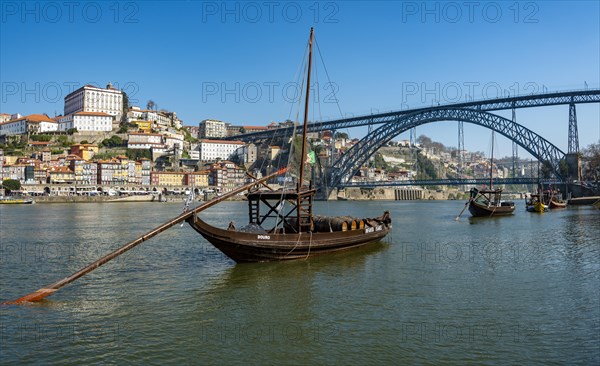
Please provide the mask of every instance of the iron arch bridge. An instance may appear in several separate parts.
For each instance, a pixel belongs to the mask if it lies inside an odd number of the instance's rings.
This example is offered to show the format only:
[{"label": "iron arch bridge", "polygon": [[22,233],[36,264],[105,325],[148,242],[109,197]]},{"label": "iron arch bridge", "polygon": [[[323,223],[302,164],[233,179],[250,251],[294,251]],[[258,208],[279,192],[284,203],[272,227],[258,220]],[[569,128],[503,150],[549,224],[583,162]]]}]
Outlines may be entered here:
[{"label": "iron arch bridge", "polygon": [[[566,91],[510,97],[497,98],[421,108],[407,109],[403,110],[325,121],[313,122],[308,124],[308,132],[328,130],[335,130],[370,125],[382,124],[398,120],[400,117],[419,112],[445,110],[449,108],[474,109],[481,111],[492,111],[547,106],[595,103],[600,102],[600,89],[587,90]],[[293,127],[283,127],[264,131],[247,133],[221,138],[225,140],[239,140],[247,142],[270,139],[274,137],[289,137],[292,133]],[[295,131],[300,132],[304,127],[297,126]]]},{"label": "iron arch bridge", "polygon": [[429,123],[443,121],[460,121],[474,124],[491,129],[503,135],[516,143],[541,161],[548,161],[555,173],[559,175],[559,164],[566,154],[560,149],[536,133],[506,118],[476,109],[450,108],[436,108],[405,115],[401,115],[376,129],[362,139],[337,160],[332,166],[334,167],[328,187],[338,187],[347,182],[370,157],[383,145],[396,136],[414,127]]}]

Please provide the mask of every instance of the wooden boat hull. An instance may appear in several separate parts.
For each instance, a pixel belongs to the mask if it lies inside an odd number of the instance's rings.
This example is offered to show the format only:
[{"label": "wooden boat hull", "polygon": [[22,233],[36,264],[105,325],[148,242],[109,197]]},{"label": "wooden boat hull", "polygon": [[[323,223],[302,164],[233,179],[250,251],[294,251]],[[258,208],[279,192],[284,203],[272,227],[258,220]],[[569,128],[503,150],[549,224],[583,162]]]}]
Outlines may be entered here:
[{"label": "wooden boat hull", "polygon": [[509,215],[513,214],[514,210],[514,205],[498,206],[488,206],[481,203],[474,201],[476,200],[471,200],[468,207],[470,212],[472,216],[477,217],[483,217],[496,216]]},{"label": "wooden boat hull", "polygon": [[188,223],[207,240],[227,256],[237,262],[260,262],[303,259],[313,256],[347,250],[379,241],[385,237],[391,230],[392,226],[390,221],[379,223],[375,226],[362,229],[333,232],[310,232],[283,234],[264,233],[260,234],[221,229],[210,225],[196,216],[188,219]]},{"label": "wooden boat hull", "polygon": [[526,209],[528,212],[532,212],[543,213],[548,209],[548,207],[540,202],[535,202],[535,203],[527,205]]},{"label": "wooden boat hull", "polygon": [[564,202],[558,202],[554,200],[550,200],[548,207],[552,209],[561,208],[566,208],[567,204]]}]

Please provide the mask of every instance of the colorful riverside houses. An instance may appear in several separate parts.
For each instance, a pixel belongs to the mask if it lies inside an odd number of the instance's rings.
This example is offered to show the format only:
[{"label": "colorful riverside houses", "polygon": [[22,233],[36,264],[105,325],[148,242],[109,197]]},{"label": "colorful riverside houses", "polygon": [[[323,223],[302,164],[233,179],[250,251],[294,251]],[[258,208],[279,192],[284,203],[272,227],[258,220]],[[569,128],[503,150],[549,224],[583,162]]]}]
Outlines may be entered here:
[{"label": "colorful riverside houses", "polygon": [[151,183],[150,175],[151,171],[151,161],[150,159],[142,158],[139,162],[141,166],[141,179],[140,183],[143,185],[150,185]]},{"label": "colorful riverside houses", "polygon": [[188,173],[188,178],[187,185],[195,187],[208,187],[209,185],[209,172],[207,171],[201,171],[197,172],[192,172]]},{"label": "colorful riverside houses", "polygon": [[156,186],[174,186],[181,187],[187,185],[187,174],[189,173],[183,172],[151,172],[150,176],[151,178],[151,185]]},{"label": "colorful riverside houses", "polygon": [[81,185],[89,185],[97,183],[97,164],[93,162],[87,161],[83,159],[76,155],[71,155],[67,158],[69,162],[69,167],[73,172],[76,184]]},{"label": "colorful riverside houses", "polygon": [[99,150],[98,145],[94,144],[75,144],[71,146],[71,154],[76,155],[87,161],[91,161],[93,157],[98,154]]},{"label": "colorful riverside houses", "polygon": [[104,185],[118,184],[122,185],[127,183],[128,170],[128,166],[127,162],[122,159],[118,158],[113,158],[109,160],[101,160],[97,162],[97,183]]},{"label": "colorful riverside houses", "polygon": [[59,184],[63,183],[67,184],[71,184],[75,183],[75,175],[70,168],[65,166],[57,167],[52,168],[48,171],[49,175],[49,182],[52,184]]},{"label": "colorful riverside houses", "polygon": [[208,181],[209,185],[216,187],[221,192],[227,192],[245,184],[246,182],[246,178],[245,171],[237,166],[236,164],[230,161],[222,161],[217,163],[211,164],[208,167],[209,172]]}]

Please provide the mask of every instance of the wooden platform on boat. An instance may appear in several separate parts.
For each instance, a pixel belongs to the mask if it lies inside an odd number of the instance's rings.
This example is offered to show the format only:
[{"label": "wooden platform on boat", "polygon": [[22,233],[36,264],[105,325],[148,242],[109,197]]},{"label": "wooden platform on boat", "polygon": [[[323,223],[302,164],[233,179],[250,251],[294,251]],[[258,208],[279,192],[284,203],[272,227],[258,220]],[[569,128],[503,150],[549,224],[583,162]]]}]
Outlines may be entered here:
[{"label": "wooden platform on boat", "polygon": [[310,189],[299,192],[295,190],[289,189],[288,190],[258,191],[251,192],[245,195],[249,201],[254,200],[295,200],[299,197],[304,197],[316,194],[316,189]]}]

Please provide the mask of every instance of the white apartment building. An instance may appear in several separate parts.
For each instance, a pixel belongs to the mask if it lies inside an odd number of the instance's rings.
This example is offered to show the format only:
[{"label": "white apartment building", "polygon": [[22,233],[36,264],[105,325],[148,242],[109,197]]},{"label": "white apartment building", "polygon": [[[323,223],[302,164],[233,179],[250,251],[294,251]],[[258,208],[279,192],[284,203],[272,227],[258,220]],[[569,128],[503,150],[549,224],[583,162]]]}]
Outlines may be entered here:
[{"label": "white apartment building", "polygon": [[163,140],[163,136],[159,134],[141,133],[128,133],[128,148],[133,149],[152,149],[150,148],[159,149],[164,149],[165,145]]},{"label": "white apartment building", "polygon": [[220,121],[207,119],[200,122],[199,127],[199,131],[198,138],[203,139],[203,138],[226,137],[227,135],[227,123]]},{"label": "white apartment building", "polygon": [[110,82],[105,89],[93,86],[88,84],[74,91],[66,96],[64,100],[64,114],[68,115],[80,112],[102,112],[111,115],[120,121],[123,108],[123,93],[117,89],[113,88]]},{"label": "white apartment building", "polygon": [[0,113],[0,123],[3,123],[8,121],[12,119],[10,114]]},{"label": "white apartment building", "polygon": [[4,135],[8,136],[26,134],[28,133],[33,134],[56,131],[58,130],[58,123],[46,115],[36,114],[26,116],[14,119],[8,121],[0,124],[0,136]]},{"label": "white apartment building", "polygon": [[229,158],[236,150],[244,145],[244,143],[240,141],[232,141],[210,140],[200,140],[198,148],[199,148],[200,158],[201,161],[216,161],[217,159],[221,159],[225,160]]},{"label": "white apartment building", "polygon": [[58,120],[58,131],[67,131],[72,128],[76,128],[78,132],[88,131],[89,132],[103,132],[112,131],[113,116],[102,112],[79,112],[61,117]]}]

